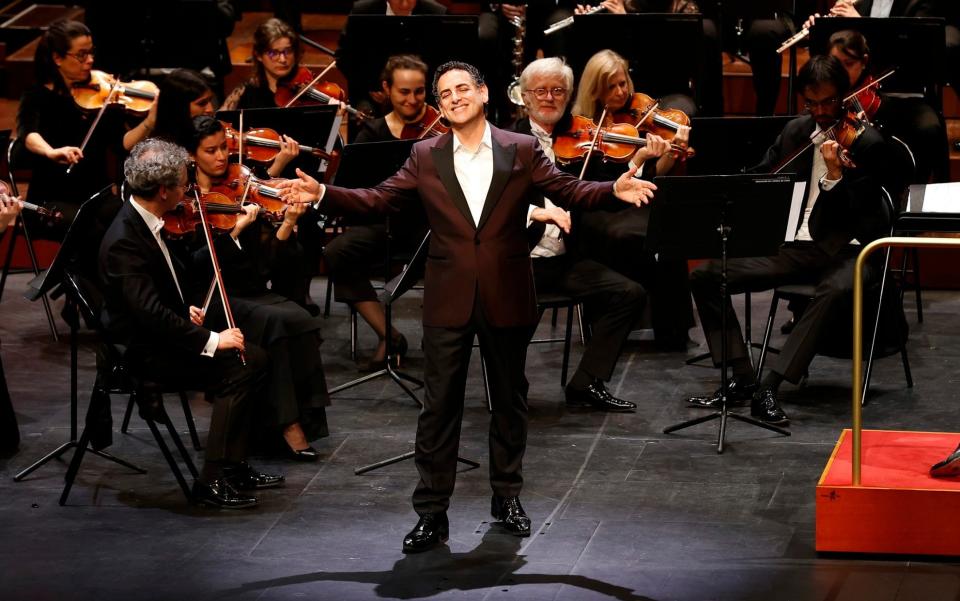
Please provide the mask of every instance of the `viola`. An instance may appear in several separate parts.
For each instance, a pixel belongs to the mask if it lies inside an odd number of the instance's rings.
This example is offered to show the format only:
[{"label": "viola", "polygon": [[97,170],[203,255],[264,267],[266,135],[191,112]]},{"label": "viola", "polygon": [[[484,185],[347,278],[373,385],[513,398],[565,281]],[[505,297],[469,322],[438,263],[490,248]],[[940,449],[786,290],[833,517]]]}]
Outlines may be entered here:
[{"label": "viola", "polygon": [[[621,162],[629,160],[638,149],[647,145],[646,137],[640,137],[638,129],[629,123],[616,123],[608,127],[599,127],[587,117],[574,115],[572,119],[570,129],[556,137],[553,148],[557,161],[566,164],[586,157],[592,149],[601,153],[605,159]],[[683,158],[692,157],[696,152],[692,149],[671,144],[673,151]],[[592,147],[594,138],[597,139],[596,147]]]},{"label": "viola", "polygon": [[307,104],[331,104],[333,100],[339,102],[354,118],[361,119],[368,118],[366,114],[349,105],[345,91],[336,83],[327,81],[319,82],[313,82],[316,78],[310,70],[305,67],[299,67],[294,76],[288,81],[278,83],[274,98],[277,106],[282,107]]},{"label": "viola", "polygon": [[[213,191],[203,194],[185,195],[184,199],[172,210],[167,212],[163,218],[164,223],[163,228],[165,233],[172,238],[179,238],[194,233],[196,229],[202,222],[202,214],[206,214],[211,229],[222,233],[231,231],[235,228],[239,215],[243,213],[242,205],[223,193]],[[197,198],[203,203],[205,211],[201,212]]]},{"label": "viola", "polygon": [[[279,154],[281,146],[280,142],[281,138],[280,134],[273,129],[265,128],[254,128],[246,131],[242,136],[244,159],[265,163],[272,161]],[[241,136],[229,123],[221,121],[224,128],[229,154],[240,154]],[[329,160],[333,158],[331,154],[321,149],[300,144],[300,153],[308,153],[319,158]]]},{"label": "viola", "polygon": [[424,106],[424,112],[417,120],[404,124],[401,132],[400,139],[421,139],[433,137],[447,133],[449,131],[449,127],[443,124],[441,115],[439,111],[428,104]]},{"label": "viola", "polygon": [[[690,126],[690,119],[688,115],[679,109],[665,109],[659,108],[659,102],[648,95],[637,92],[633,96],[625,108],[612,114],[614,123],[628,123],[634,125],[638,130],[655,134],[669,141],[673,140],[681,126]],[[685,147],[685,143],[679,146]]]},{"label": "viola", "polygon": [[250,169],[239,164],[231,163],[222,179],[209,191],[224,195],[233,200],[239,206],[246,202],[257,204],[260,208],[259,215],[273,222],[282,221],[284,212],[289,205],[283,200],[280,190],[270,185],[281,180],[262,180],[254,176]]},{"label": "viola", "polygon": [[120,81],[111,75],[101,71],[93,70],[89,82],[71,85],[71,94],[74,100],[82,109],[93,111],[100,110],[106,105],[115,105],[123,107],[125,111],[143,117],[150,110],[157,98],[160,89],[153,82],[142,80],[127,82]]}]

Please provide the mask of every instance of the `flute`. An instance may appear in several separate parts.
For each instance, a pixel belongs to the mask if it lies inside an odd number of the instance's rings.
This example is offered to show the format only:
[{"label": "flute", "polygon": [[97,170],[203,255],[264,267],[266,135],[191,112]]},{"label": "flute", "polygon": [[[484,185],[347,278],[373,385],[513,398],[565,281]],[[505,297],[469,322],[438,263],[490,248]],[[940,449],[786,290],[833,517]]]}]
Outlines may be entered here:
[{"label": "flute", "polygon": [[[550,35],[567,27],[574,23],[574,15],[554,23],[544,30],[544,35]],[[588,9],[582,15],[588,15],[595,14],[606,9],[602,6],[598,5]],[[576,16],[582,16],[581,14]]]},{"label": "flute", "polygon": [[[781,54],[796,44],[810,36],[810,27],[805,27],[782,43],[777,50],[777,54]],[[856,4],[859,0],[840,0],[835,4],[846,4],[852,6]],[[826,18],[834,16],[829,14],[819,18]]]}]

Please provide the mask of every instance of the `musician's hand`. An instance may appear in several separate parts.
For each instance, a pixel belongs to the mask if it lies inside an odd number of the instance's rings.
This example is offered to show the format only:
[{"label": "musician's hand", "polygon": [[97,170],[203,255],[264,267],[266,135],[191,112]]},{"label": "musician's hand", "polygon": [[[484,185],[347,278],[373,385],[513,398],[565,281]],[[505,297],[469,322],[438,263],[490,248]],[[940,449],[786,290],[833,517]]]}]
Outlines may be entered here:
[{"label": "musician's hand", "polygon": [[189,306],[189,315],[191,323],[197,326],[202,326],[204,321],[205,315],[204,311],[200,308],[195,306]]},{"label": "musician's hand", "polygon": [[522,18],[525,12],[525,5],[521,4],[501,4],[500,9],[502,13],[507,19]]},{"label": "musician's hand", "polygon": [[811,29],[814,25],[817,18],[821,18],[821,15],[818,13],[813,13],[804,23],[801,29]]},{"label": "musician's hand", "polygon": [[830,13],[832,16],[853,18],[861,17],[860,13],[853,7],[852,3],[845,0],[838,0],[835,5],[831,8]]},{"label": "musician's hand", "polygon": [[599,4],[608,11],[613,14],[626,14],[625,1],[623,0],[604,0]]},{"label": "musician's hand", "polygon": [[571,228],[571,217],[569,212],[560,207],[553,206],[546,208],[536,208],[531,212],[530,217],[533,221],[544,223],[552,223],[559,227],[565,233],[569,233]]},{"label": "musician's hand", "polygon": [[284,216],[283,223],[292,227],[295,226],[298,220],[306,211],[309,203],[297,202],[288,205],[284,212]]},{"label": "musician's hand", "polygon": [[19,199],[11,197],[4,193],[0,197],[0,232],[3,232],[6,228],[14,222],[22,207],[22,203]]},{"label": "musician's hand", "polygon": [[679,125],[676,133],[672,142],[672,144],[680,146],[686,146],[689,142],[691,127],[683,125]]},{"label": "musician's hand", "polygon": [[242,207],[243,213],[238,216],[237,222],[230,235],[235,239],[237,239],[242,231],[256,220],[259,208],[257,205],[249,204]]},{"label": "musician's hand", "polygon": [[294,139],[285,135],[281,135],[279,141],[280,147],[280,151],[274,159],[273,163],[268,171],[272,177],[279,176],[290,162],[294,159],[298,157],[300,151],[298,142]]},{"label": "musician's hand", "polygon": [[217,348],[217,351],[235,349],[241,351],[245,349],[243,333],[237,328],[232,328],[219,332],[219,340]]},{"label": "musician's hand", "polygon": [[285,202],[291,204],[299,202],[310,203],[314,203],[318,201],[321,193],[321,186],[319,182],[299,169],[295,170],[299,179],[284,180],[276,184],[276,188],[280,190],[282,198]]},{"label": "musician's hand", "polygon": [[825,140],[821,146],[820,149],[827,168],[826,178],[833,180],[839,180],[842,176],[842,163],[840,157],[840,146],[835,140]]},{"label": "musician's hand", "polygon": [[649,133],[646,136],[646,145],[637,151],[637,157],[633,163],[639,165],[649,158],[658,158],[669,152],[671,148],[670,142],[655,134]]},{"label": "musician's hand", "polygon": [[650,202],[654,195],[653,193],[657,188],[653,183],[645,180],[634,178],[638,167],[633,166],[621,175],[615,183],[613,190],[616,197],[623,201],[639,207]]},{"label": "musician's hand", "polygon": [[58,163],[68,165],[72,165],[80,161],[83,157],[83,152],[79,147],[65,146],[64,147],[56,148],[50,150],[47,155],[47,158]]}]

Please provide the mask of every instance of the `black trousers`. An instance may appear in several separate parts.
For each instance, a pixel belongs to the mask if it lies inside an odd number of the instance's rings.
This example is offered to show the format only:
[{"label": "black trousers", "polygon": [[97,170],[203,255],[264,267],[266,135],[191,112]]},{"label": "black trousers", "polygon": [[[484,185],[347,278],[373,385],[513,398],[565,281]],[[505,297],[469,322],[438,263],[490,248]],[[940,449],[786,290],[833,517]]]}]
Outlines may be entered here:
[{"label": "black trousers", "polygon": [[419,515],[446,511],[454,489],[467,374],[474,338],[478,337],[482,355],[485,359],[492,409],[489,430],[489,458],[490,482],[494,493],[503,497],[518,496],[522,487],[522,461],[526,445],[528,418],[527,394],[528,383],[525,377],[526,350],[534,327],[499,328],[491,326],[485,317],[477,299],[469,322],[464,327],[450,328],[423,326],[423,339],[425,362],[424,374],[425,392],[416,434],[415,461],[420,480],[413,495],[413,507]]},{"label": "black trousers", "polygon": [[775,51],[792,33],[789,23],[781,19],[755,19],[750,22],[745,35],[745,50],[749,54],[756,99],[756,115],[765,116],[774,114],[780,92],[782,56]]},{"label": "black trousers", "polygon": [[[785,284],[812,284],[816,286],[814,297],[806,307],[783,346],[772,370],[794,384],[800,381],[816,352],[817,345],[831,312],[852,293],[853,275],[857,255],[863,247],[851,245],[835,255],[829,255],[812,243],[801,243],[783,247],[777,256],[731,259],[727,263],[728,293],[732,294],[768,290]],[[691,287],[709,348],[715,365],[720,365],[724,332],[721,327],[722,310],[727,312],[726,340],[728,361],[744,358],[748,356],[739,321],[729,300],[723,305],[720,290],[721,276],[719,260],[712,260],[697,267],[691,275]],[[882,265],[875,260],[865,264],[864,277],[866,282],[873,281],[879,275]]]},{"label": "black trousers", "polygon": [[608,381],[611,377],[623,345],[642,310],[646,299],[646,293],[638,283],[595,261],[587,259],[579,259],[565,254],[555,257],[533,259],[533,266],[535,282],[538,292],[556,292],[568,295],[586,304],[586,312],[592,328],[592,336],[587,344],[574,376],[572,382],[597,379]]},{"label": "black trousers", "polygon": [[186,356],[181,349],[153,347],[148,354],[132,351],[128,357],[133,372],[137,377],[163,385],[164,389],[178,389],[203,390],[212,392],[214,406],[211,418],[205,456],[206,462],[238,462],[246,458],[248,436],[250,431],[253,399],[259,398],[267,367],[267,356],[261,348],[248,342],[245,349],[246,366],[242,366],[235,352],[217,352],[214,357]]},{"label": "black trousers", "polygon": [[2,358],[0,358],[0,454],[11,453],[17,450],[19,445],[20,437],[16,416],[13,409],[3,369]]}]

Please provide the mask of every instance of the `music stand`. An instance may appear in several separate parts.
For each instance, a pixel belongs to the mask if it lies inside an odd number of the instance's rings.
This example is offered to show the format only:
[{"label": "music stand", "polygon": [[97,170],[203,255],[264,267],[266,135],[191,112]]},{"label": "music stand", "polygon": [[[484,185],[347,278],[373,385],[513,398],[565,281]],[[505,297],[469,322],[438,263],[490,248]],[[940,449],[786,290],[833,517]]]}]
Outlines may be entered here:
[{"label": "music stand", "polygon": [[785,239],[794,186],[791,175],[759,175],[742,175],[659,177],[654,180],[658,188],[656,201],[651,204],[650,227],[646,242],[648,252],[668,252],[673,256],[684,256],[688,258],[721,258],[720,288],[722,299],[721,328],[723,332],[721,346],[721,409],[717,412],[670,426],[662,431],[668,433],[720,418],[717,452],[723,453],[727,420],[731,418],[787,436],[791,432],[747,416],[728,412],[727,407],[728,380],[727,375],[726,307],[728,302],[727,277],[727,258],[775,255]]},{"label": "music stand", "polygon": [[[87,263],[82,255],[99,251],[99,243],[91,250],[91,239],[98,234],[102,237],[104,227],[110,225],[101,223],[105,210],[106,201],[111,195],[109,186],[82,203],[50,267],[29,282],[27,291],[23,294],[28,300],[35,301],[54,289],[69,290],[69,286],[60,287],[68,269],[80,269]],[[70,320],[70,354],[71,358],[70,381],[70,439],[13,476],[15,481],[20,481],[38,468],[78,446],[78,342],[79,314],[74,303],[68,301],[65,308],[73,313]],[[90,448],[90,452],[140,473],[146,473],[146,470],[101,450]]]},{"label": "music stand", "polygon": [[[581,41],[571,49],[569,63],[575,73],[581,73],[589,58],[599,50],[609,48],[627,59],[637,90],[656,98],[669,94],[681,93],[692,94],[691,82],[698,79],[702,61],[703,16],[699,14],[619,14],[575,15],[572,38]],[[649,48],[670,48],[670,61],[650,60]]]}]

